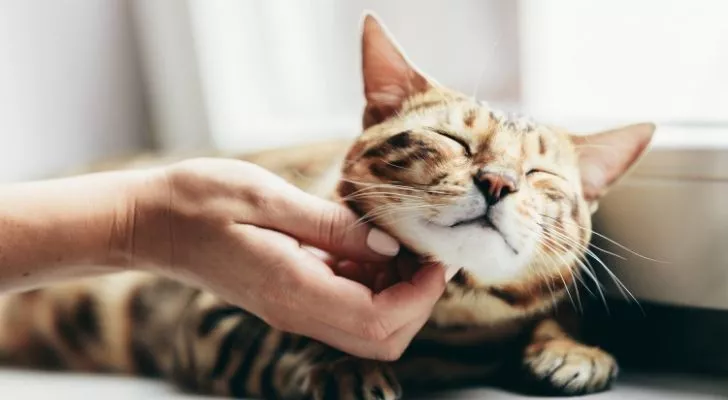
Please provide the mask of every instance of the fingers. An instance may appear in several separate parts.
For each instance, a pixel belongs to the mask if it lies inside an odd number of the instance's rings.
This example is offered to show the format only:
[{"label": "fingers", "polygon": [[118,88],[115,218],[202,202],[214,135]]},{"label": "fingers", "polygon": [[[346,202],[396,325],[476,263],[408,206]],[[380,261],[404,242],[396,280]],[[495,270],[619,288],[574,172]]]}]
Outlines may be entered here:
[{"label": "fingers", "polygon": [[360,221],[359,217],[345,206],[328,201],[306,193],[291,185],[278,185],[274,194],[265,195],[266,202],[265,209],[260,212],[249,215],[250,223],[263,227],[276,230],[293,236],[303,242],[346,258],[362,261],[382,261],[397,254],[400,247],[398,242],[389,235]]},{"label": "fingers", "polygon": [[[278,328],[310,336],[357,355],[383,359],[390,359],[398,357],[414,335],[426,321],[445,287],[445,270],[439,265],[427,265],[415,273],[410,281],[400,282],[376,294],[360,283],[335,275],[320,257],[305,249],[289,237],[278,232],[250,226],[244,232],[250,253],[260,260],[259,273],[263,278],[258,286],[252,287],[252,297],[258,305],[259,315]],[[375,280],[374,285],[383,285]]]},{"label": "fingers", "polygon": [[226,217],[240,224],[249,224],[278,231],[295,237],[301,241],[346,258],[362,261],[382,261],[398,253],[399,245],[391,236],[360,222],[358,216],[346,207],[306,193],[268,170],[250,163],[230,160],[203,160],[188,161],[175,167],[184,171],[185,185],[181,185],[194,204],[211,196],[224,201],[223,208],[220,201],[210,201],[213,215],[221,208],[225,210]]},{"label": "fingers", "polygon": [[273,320],[269,321],[275,328],[313,338],[349,354],[364,358],[386,361],[394,361],[402,355],[414,337],[421,329],[428,319],[429,315],[421,316],[409,323],[393,334],[382,340],[369,340],[356,336],[332,326],[295,313],[284,317],[285,321]]},{"label": "fingers", "polygon": [[285,224],[289,233],[307,243],[347,258],[364,261],[379,261],[396,255],[399,251],[399,243],[393,238],[384,232],[360,221],[356,215],[346,207],[317,198],[310,198],[307,202],[300,203],[306,207],[306,212],[292,214],[289,224]]},{"label": "fingers", "polygon": [[[411,322],[431,313],[432,308],[443,292],[445,287],[444,269],[438,265],[429,265],[417,272],[409,282],[400,282],[376,294],[360,284],[341,277],[331,276],[326,279],[304,279],[305,287],[299,298],[320,321],[339,328],[355,336],[370,340],[380,341],[386,339]],[[381,284],[375,281],[374,286]]]},{"label": "fingers", "polygon": [[411,342],[414,337],[422,328],[429,318],[429,314],[410,322],[392,335],[385,339],[380,341],[365,340],[357,337],[353,337],[345,332],[335,330],[328,326],[319,325],[315,326],[316,330],[312,330],[310,335],[332,346],[350,354],[361,357],[386,361],[393,361],[399,359]]}]

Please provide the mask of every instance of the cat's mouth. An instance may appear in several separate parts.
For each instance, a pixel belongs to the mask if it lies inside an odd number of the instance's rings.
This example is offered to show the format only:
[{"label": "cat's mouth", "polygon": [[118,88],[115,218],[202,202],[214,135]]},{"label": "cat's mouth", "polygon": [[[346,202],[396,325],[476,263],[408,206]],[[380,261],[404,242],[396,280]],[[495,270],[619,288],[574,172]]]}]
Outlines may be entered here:
[{"label": "cat's mouth", "polygon": [[520,252],[510,243],[508,238],[498,227],[491,219],[487,211],[482,214],[475,217],[465,219],[455,222],[447,227],[453,228],[457,228],[467,226],[479,226],[488,229],[492,230],[499,234],[502,238],[507,247],[517,256]]}]

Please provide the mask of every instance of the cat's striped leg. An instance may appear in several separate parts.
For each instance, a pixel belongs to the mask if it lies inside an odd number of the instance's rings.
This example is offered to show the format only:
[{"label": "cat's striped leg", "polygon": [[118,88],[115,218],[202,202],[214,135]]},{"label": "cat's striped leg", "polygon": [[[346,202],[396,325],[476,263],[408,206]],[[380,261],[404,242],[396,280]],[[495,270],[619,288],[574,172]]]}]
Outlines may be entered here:
[{"label": "cat's striped leg", "polygon": [[172,377],[181,387],[192,391],[240,398],[247,397],[274,399],[397,399],[400,395],[399,385],[386,364],[353,358],[313,340],[274,329],[261,320],[239,308],[231,306],[208,294],[201,294],[192,302],[178,329],[175,341],[175,357]]}]

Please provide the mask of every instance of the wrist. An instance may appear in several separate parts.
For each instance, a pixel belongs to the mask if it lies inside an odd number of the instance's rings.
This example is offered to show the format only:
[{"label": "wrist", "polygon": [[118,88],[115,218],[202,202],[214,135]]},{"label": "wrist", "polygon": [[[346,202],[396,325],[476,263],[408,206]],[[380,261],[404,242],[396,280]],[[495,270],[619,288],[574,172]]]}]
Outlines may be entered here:
[{"label": "wrist", "polygon": [[171,201],[171,189],[166,171],[160,168],[134,171],[130,174],[123,191],[121,205],[116,211],[112,224],[109,230],[109,250],[106,256],[106,263],[113,266],[134,269],[145,269],[157,266],[165,261],[159,260],[158,254],[166,253],[164,248],[169,247],[170,234],[169,230],[171,219],[170,211]]}]

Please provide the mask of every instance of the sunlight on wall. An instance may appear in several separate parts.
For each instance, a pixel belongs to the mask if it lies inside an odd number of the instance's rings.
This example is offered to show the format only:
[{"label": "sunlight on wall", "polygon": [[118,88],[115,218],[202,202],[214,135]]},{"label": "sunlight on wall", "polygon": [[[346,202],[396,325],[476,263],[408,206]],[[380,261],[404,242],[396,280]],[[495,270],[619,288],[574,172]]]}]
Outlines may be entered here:
[{"label": "sunlight on wall", "polygon": [[520,8],[521,13],[523,76],[523,106],[530,114],[556,121],[581,120],[654,120],[665,123],[711,124],[728,122],[728,26],[725,22],[728,11],[728,2],[720,0],[674,1],[659,0],[592,2],[573,0],[542,1],[524,0]]}]

